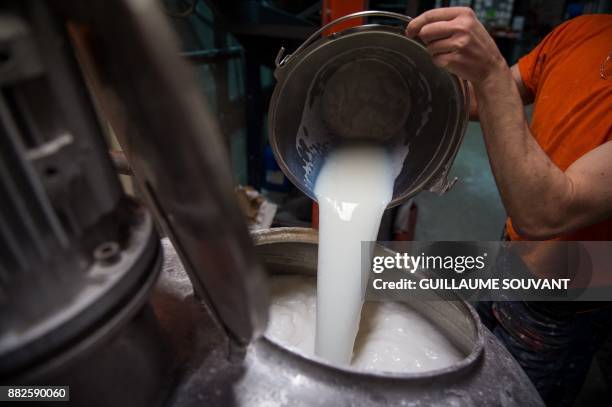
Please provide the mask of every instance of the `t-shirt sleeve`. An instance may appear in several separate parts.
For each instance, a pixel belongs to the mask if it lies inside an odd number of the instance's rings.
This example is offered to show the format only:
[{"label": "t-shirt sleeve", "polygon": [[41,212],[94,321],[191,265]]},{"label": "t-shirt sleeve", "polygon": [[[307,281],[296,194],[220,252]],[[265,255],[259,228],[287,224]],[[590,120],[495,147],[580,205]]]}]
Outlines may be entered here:
[{"label": "t-shirt sleeve", "polygon": [[537,93],[538,87],[549,55],[554,52],[573,23],[573,19],[558,26],[545,37],[531,52],[519,59],[518,64],[519,69],[524,86],[534,95]]}]

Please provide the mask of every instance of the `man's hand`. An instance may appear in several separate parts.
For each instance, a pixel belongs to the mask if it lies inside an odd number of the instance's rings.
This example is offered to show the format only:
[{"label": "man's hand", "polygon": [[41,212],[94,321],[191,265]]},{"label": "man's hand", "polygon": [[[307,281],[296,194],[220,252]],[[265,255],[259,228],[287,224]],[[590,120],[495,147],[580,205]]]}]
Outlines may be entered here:
[{"label": "man's hand", "polygon": [[437,65],[446,69],[463,79],[469,80],[475,87],[496,76],[496,74],[509,75],[509,69],[492,38],[484,27],[477,19],[471,8],[460,7],[432,9],[413,19],[406,28],[406,35],[410,38],[419,37],[425,44],[434,61]]},{"label": "man's hand", "polygon": [[503,203],[513,223],[514,229],[523,237],[534,240],[548,239],[574,231],[612,216],[612,162],[609,158],[612,153],[612,142],[606,143],[586,154],[564,171],[552,162],[533,137],[526,121],[522,100],[529,101],[533,96],[526,93],[519,82],[520,74],[515,67],[514,78],[493,40],[469,8],[442,8],[428,11],[411,21],[406,29],[406,35],[411,38],[418,37],[424,42],[435,63],[458,76],[471,82],[491,166]]}]

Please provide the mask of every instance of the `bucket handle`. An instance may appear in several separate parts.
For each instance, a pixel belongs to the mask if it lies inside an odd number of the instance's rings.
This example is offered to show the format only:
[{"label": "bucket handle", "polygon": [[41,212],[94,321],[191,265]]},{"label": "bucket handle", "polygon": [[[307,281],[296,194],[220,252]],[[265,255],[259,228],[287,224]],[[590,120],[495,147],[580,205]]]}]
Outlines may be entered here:
[{"label": "bucket handle", "polygon": [[316,31],[308,38],[291,54],[284,56],[285,48],[282,46],[275,60],[275,64],[277,68],[285,64],[291,56],[299,53],[302,51],[320,36],[323,32],[340,23],[351,19],[364,17],[377,16],[395,18],[408,23],[413,19],[411,17],[401,14],[393,12],[383,11],[369,10],[367,11],[363,11],[357,12],[343,16],[330,22]]}]

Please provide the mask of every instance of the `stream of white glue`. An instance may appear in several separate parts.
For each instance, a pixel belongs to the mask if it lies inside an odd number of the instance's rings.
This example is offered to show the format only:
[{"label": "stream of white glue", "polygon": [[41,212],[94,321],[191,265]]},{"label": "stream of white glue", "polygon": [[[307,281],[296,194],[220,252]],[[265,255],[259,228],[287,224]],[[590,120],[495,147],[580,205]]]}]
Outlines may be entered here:
[{"label": "stream of white glue", "polygon": [[318,264],[315,295],[313,279],[304,277],[275,277],[272,282],[272,302],[266,335],[285,345],[296,348],[307,354],[315,354],[334,364],[349,365],[367,370],[406,372],[417,372],[450,366],[461,359],[461,354],[431,322],[404,304],[388,302],[366,304],[362,312],[364,288],[369,274],[362,267],[362,241],[376,241],[382,216],[392,197],[394,180],[399,172],[393,165],[394,159],[381,147],[359,145],[339,148],[327,156],[317,177],[314,190],[319,206],[319,231]]},{"label": "stream of white glue", "polygon": [[372,146],[341,147],[327,156],[317,177],[314,190],[319,206],[319,238],[317,284],[317,307],[315,353],[333,363],[350,364],[355,338],[358,330],[362,305],[362,292],[366,275],[362,275],[361,264],[361,241],[376,241],[382,215],[393,194],[394,173],[391,159],[384,148]]}]

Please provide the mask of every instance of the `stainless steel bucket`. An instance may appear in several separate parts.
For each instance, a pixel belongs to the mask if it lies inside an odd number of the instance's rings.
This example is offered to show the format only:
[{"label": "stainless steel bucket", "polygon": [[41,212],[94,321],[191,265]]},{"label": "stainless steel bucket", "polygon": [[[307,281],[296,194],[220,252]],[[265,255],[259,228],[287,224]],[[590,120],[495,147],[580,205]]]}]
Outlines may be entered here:
[{"label": "stainless steel bucket", "polygon": [[425,189],[443,193],[453,185],[446,178],[465,131],[469,104],[466,84],[445,70],[435,66],[422,43],[405,37],[402,28],[379,25],[363,25],[325,37],[317,38],[336,23],[357,17],[384,16],[410,21],[409,17],[394,12],[367,11],[352,14],[334,21],[316,32],[291,55],[284,56],[282,48],[276,63],[275,75],[278,80],[270,103],[269,120],[270,143],[280,167],[290,180],[308,196],[315,200],[313,190],[316,177],[327,153],[344,143],[365,142],[384,145],[392,156],[397,172],[391,206],[396,205]]}]

